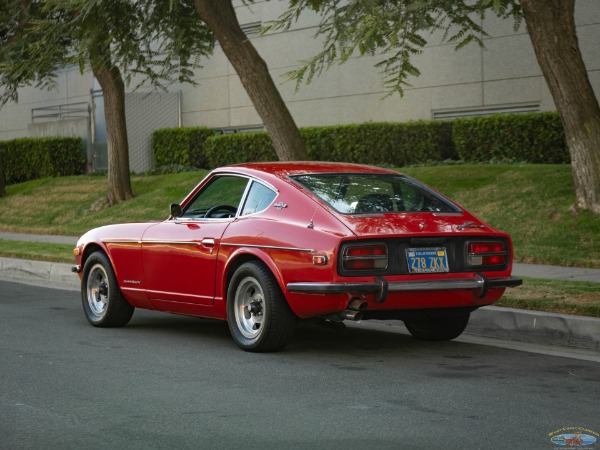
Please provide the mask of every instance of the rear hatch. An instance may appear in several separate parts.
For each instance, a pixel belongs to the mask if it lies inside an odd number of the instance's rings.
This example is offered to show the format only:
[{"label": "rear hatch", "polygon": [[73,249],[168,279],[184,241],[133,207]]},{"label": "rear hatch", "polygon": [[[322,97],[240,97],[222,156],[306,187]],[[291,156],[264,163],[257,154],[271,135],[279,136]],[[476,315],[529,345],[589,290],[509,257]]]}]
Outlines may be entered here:
[{"label": "rear hatch", "polygon": [[459,213],[389,213],[366,215],[338,215],[339,219],[357,236],[358,240],[345,242],[339,250],[338,273],[343,276],[388,275],[412,275],[475,272],[503,271],[509,267],[510,260],[509,256],[510,244],[507,235],[498,232],[469,214],[463,212]]}]

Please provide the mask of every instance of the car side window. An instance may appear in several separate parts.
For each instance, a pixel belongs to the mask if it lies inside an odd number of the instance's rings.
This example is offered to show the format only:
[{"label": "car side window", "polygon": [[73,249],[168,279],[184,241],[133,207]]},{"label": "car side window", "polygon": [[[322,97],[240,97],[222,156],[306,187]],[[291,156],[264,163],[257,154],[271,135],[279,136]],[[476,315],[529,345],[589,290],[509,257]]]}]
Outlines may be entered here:
[{"label": "car side window", "polygon": [[243,216],[259,212],[265,210],[272,202],[276,198],[277,193],[260,183],[254,181],[250,189],[241,214]]},{"label": "car side window", "polygon": [[193,201],[187,206],[182,216],[184,218],[222,218],[235,217],[248,182],[247,178],[236,176],[225,175],[215,177],[207,186],[203,188]]}]

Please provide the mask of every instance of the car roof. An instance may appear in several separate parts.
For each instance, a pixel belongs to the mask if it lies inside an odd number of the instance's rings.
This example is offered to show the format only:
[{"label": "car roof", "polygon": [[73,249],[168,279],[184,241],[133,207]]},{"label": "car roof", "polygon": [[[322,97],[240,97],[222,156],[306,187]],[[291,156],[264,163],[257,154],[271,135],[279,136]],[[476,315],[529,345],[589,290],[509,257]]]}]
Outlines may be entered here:
[{"label": "car roof", "polygon": [[272,175],[284,180],[289,176],[311,173],[388,173],[397,174],[399,173],[391,170],[373,166],[349,163],[331,162],[309,161],[304,161],[300,162],[269,162],[247,163],[233,165],[219,168],[217,171],[233,171],[256,175],[259,173]]}]

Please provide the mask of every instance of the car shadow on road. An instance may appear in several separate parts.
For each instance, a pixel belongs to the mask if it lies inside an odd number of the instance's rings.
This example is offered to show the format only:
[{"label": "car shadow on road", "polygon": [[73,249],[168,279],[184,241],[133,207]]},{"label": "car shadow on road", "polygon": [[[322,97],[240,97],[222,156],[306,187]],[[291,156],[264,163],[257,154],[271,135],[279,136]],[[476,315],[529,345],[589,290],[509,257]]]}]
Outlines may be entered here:
[{"label": "car shadow on road", "polygon": [[[377,330],[365,328],[348,327],[342,323],[333,323],[318,319],[298,321],[293,340],[280,353],[293,355],[311,353],[320,354],[329,353],[342,355],[347,353],[366,356],[378,351],[412,354],[416,351],[423,353],[434,353],[444,349],[454,349],[458,346],[477,347],[473,345],[454,342],[425,342],[416,340],[409,335],[394,331]],[[140,332],[149,337],[156,337],[160,335],[161,339],[184,337],[188,343],[190,339],[197,340],[199,345],[215,345],[236,348],[225,321],[166,314],[149,311],[136,311],[132,320],[126,328]]]}]

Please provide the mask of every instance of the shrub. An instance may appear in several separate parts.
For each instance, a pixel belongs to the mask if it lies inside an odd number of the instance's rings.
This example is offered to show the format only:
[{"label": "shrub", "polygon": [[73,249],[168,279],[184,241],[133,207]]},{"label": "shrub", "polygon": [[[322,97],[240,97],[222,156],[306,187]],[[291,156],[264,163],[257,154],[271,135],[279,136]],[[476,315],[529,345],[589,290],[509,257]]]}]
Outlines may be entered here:
[{"label": "shrub", "polygon": [[45,177],[76,175],[84,173],[85,169],[85,159],[82,152],[82,139],[73,137],[49,137],[45,138],[24,138],[0,142],[0,152],[2,156],[5,180],[7,184],[17,183]]},{"label": "shrub", "polygon": [[154,153],[155,167],[170,166],[175,165],[190,166],[200,168],[207,168],[208,164],[205,152],[205,143],[206,139],[215,134],[213,129],[201,127],[192,127],[188,128],[169,128],[157,130],[153,133],[152,140],[152,145]]},{"label": "shrub", "polygon": [[[319,161],[332,161],[399,166],[421,162],[441,160],[456,157],[451,138],[451,124],[447,122],[412,122],[410,123],[375,123],[329,127],[308,127],[300,130],[307,147],[307,152],[310,160]],[[210,167],[245,162],[278,160],[270,136],[265,132],[254,132],[213,136],[206,141],[206,153]]]},{"label": "shrub", "polygon": [[302,129],[310,159],[319,160],[344,161],[357,163],[383,165],[399,167],[412,164],[456,158],[456,155],[451,138],[451,124],[447,122],[420,121],[404,123],[372,123],[319,128]]},{"label": "shrub", "polygon": [[557,113],[532,113],[528,114],[499,114],[478,118],[458,119],[453,122],[453,138],[459,158],[466,161],[482,161],[505,160],[521,161],[531,163],[569,163],[570,159],[561,123]]},{"label": "shrub", "polygon": [[210,167],[216,167],[233,164],[247,162],[273,161],[278,160],[270,136],[265,132],[252,132],[250,133],[238,133],[219,135],[215,135],[206,140],[206,144],[205,153]]},{"label": "shrub", "polygon": [[[397,167],[454,160],[475,161],[487,161],[509,160],[536,163],[569,163],[569,157],[561,124],[557,113],[535,113],[531,114],[506,114],[446,121],[421,121],[402,123],[371,123],[322,127],[308,127],[300,130],[307,147],[308,159],[316,161],[334,161],[359,163]],[[278,159],[271,140],[266,132],[240,133],[221,135],[213,135],[211,130],[203,128],[177,128],[156,131],[154,137],[154,146],[157,167],[175,164],[209,168],[245,162],[273,161]],[[198,132],[193,145],[191,135]]]}]

